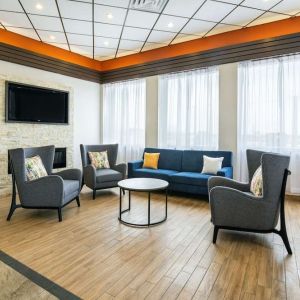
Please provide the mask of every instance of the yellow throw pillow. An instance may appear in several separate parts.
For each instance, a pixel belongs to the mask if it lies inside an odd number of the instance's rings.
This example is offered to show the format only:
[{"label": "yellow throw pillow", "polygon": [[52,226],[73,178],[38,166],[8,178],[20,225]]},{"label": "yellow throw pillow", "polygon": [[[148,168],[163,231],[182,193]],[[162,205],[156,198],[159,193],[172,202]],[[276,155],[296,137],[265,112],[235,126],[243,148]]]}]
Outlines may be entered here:
[{"label": "yellow throw pillow", "polygon": [[260,166],[255,172],[252,178],[250,187],[250,191],[256,196],[262,196],[263,194],[263,184],[262,171],[262,167]]},{"label": "yellow throw pillow", "polygon": [[145,151],[144,155],[144,159],[143,168],[159,169],[158,168],[158,164],[160,153],[146,153]]}]

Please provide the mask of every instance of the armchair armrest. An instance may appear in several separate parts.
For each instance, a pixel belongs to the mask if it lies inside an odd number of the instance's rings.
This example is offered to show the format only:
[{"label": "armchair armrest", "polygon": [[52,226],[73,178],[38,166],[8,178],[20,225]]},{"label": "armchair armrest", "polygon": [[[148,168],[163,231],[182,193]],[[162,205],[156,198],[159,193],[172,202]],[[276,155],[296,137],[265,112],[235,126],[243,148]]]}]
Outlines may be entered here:
[{"label": "armchair armrest", "polygon": [[122,179],[125,179],[126,177],[126,165],[125,163],[121,163],[121,164],[116,165],[113,167],[112,168],[112,169],[121,173],[122,175]]},{"label": "armchair armrest", "polygon": [[50,175],[31,181],[27,181],[25,185],[24,191],[22,194],[22,202],[23,206],[34,207],[58,207],[62,206],[63,202],[63,180],[60,176],[54,175]]},{"label": "armchair armrest", "polygon": [[210,202],[213,225],[249,229],[269,230],[272,229],[274,219],[269,217],[274,215],[272,211],[277,208],[272,206],[269,202],[264,200],[263,197],[257,197],[249,193],[242,192],[231,188],[226,187],[216,186],[210,190]]},{"label": "armchair armrest", "polygon": [[233,168],[231,167],[224,167],[217,172],[217,176],[221,176],[229,178],[233,178]]},{"label": "armchair armrest", "polygon": [[135,160],[137,161],[128,162],[128,178],[132,178],[133,176],[134,169],[135,170],[141,168],[143,165],[143,160]]},{"label": "armchair armrest", "polygon": [[89,187],[92,189],[94,189],[96,185],[96,171],[95,167],[91,165],[88,165],[83,168],[84,179],[84,183]]},{"label": "armchair armrest", "polygon": [[81,181],[82,179],[82,174],[81,170],[77,169],[73,168],[75,169],[68,169],[57,172],[52,174],[53,175],[57,175],[61,177],[66,180],[77,180]]},{"label": "armchair armrest", "polygon": [[250,187],[249,183],[245,183],[239,182],[235,180],[225,177],[217,176],[213,176],[209,178],[208,183],[208,187],[209,191],[213,188],[217,186],[220,187],[226,187],[238,190],[244,192],[250,192]]}]

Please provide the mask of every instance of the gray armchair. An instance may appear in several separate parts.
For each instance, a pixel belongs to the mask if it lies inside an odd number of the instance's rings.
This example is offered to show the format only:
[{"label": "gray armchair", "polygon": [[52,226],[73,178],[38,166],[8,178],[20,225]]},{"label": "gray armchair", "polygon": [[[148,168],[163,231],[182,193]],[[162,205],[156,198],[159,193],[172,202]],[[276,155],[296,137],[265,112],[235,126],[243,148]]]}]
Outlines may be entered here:
[{"label": "gray armchair", "polygon": [[[288,169],[290,158],[282,155],[252,150],[247,150],[247,157],[249,176],[249,183],[241,183],[234,180],[222,177],[211,177],[208,182],[209,190],[209,199],[211,208],[212,222],[214,225],[214,230],[213,243],[215,243],[219,229],[224,229],[263,233],[275,233],[280,235],[289,254],[292,254],[286,230],[285,222],[284,201],[287,177],[290,173]],[[263,196],[257,197],[250,192],[250,183],[255,171],[262,164],[263,188]],[[280,214],[280,230],[276,229],[279,217]]]},{"label": "gray armchair", "polygon": [[[11,207],[7,218],[8,222],[11,218],[16,208],[21,207],[25,208],[44,209],[56,209],[58,212],[59,221],[62,221],[62,208],[71,202],[76,199],[78,207],[80,206],[79,194],[81,189],[82,172],[78,169],[70,169],[55,173],[52,172],[55,148],[54,146],[44,146],[46,147],[24,148],[9,150],[9,154],[13,180],[13,193]],[[40,156],[47,172],[50,175],[34,180],[27,182],[25,170],[25,158],[36,156],[36,154]],[[16,183],[19,195],[20,204],[16,204],[16,188],[15,183]]]},{"label": "gray armchair", "polygon": [[[120,164],[116,165],[117,156],[118,150],[118,144],[96,145],[84,145],[80,144],[83,172],[83,184],[84,184],[93,190],[93,199],[95,199],[97,190],[110,188],[117,187],[118,182],[126,177],[126,164]],[[96,170],[94,166],[92,166],[89,158],[88,152],[101,152],[107,150],[110,169],[100,169]]]}]

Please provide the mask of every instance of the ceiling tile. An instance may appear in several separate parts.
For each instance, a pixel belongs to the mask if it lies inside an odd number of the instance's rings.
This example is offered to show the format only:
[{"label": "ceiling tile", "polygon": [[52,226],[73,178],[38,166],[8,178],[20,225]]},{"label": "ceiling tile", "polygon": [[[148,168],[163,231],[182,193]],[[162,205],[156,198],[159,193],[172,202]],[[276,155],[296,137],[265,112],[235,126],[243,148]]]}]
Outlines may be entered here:
[{"label": "ceiling tile", "polygon": [[257,17],[262,14],[262,11],[259,10],[242,7],[237,7],[230,15],[225,18],[222,22],[227,24],[244,26],[248,24],[249,22],[253,20]]},{"label": "ceiling tile", "polygon": [[96,5],[97,4],[100,4],[112,6],[127,8],[129,4],[129,1],[131,0],[95,0]]},{"label": "ceiling tile", "polygon": [[165,15],[161,15],[158,20],[154,28],[155,29],[159,30],[163,30],[167,31],[176,32],[180,31],[183,26],[187,23],[189,19],[187,18],[176,17]]},{"label": "ceiling tile", "polygon": [[8,12],[0,11],[0,22],[5,26],[21,27],[28,28],[32,28],[31,24],[27,17],[24,13]]},{"label": "ceiling tile", "polygon": [[98,47],[103,48],[101,47],[108,48],[117,48],[119,40],[118,39],[114,39],[102,37],[95,37],[95,46]]},{"label": "ceiling tile", "polygon": [[164,11],[165,14],[169,14],[179,16],[188,17],[188,18],[192,16],[203,3],[206,0],[189,0],[187,6],[187,2],[182,0],[169,0],[169,1]]},{"label": "ceiling tile", "polygon": [[161,43],[168,43],[175,37],[176,33],[166,32],[161,31],[157,31],[153,30],[150,35],[148,39],[148,42]]},{"label": "ceiling tile", "polygon": [[69,50],[68,44],[60,43],[52,43],[49,42],[47,43],[56,47],[62,48],[62,49],[70,51]]},{"label": "ceiling tile", "polygon": [[63,28],[60,19],[55,17],[42,16],[36,15],[31,15],[29,16],[33,24],[36,29],[48,30],[55,31],[63,31]]},{"label": "ceiling tile", "polygon": [[160,14],[145,12],[133,10],[129,10],[126,22],[126,25],[129,26],[144,28],[149,28],[150,30],[153,26],[159,15]]},{"label": "ceiling tile", "polygon": [[93,39],[92,35],[83,35],[67,33],[67,37],[70,44],[77,45],[92,46],[93,44]]},{"label": "ceiling tile", "polygon": [[204,3],[204,4],[194,17],[194,18],[204,20],[218,22],[220,21],[229,13],[236,7],[235,5],[218,2],[212,1],[208,1]]},{"label": "ceiling tile", "polygon": [[146,43],[143,49],[142,48],[142,52],[154,49],[163,47],[167,46],[167,44],[159,43]]},{"label": "ceiling tile", "polygon": [[201,36],[203,35],[212,28],[216,25],[216,23],[203,21],[191,19],[189,22],[184,28],[182,31],[182,33],[187,34],[192,34]]},{"label": "ceiling tile", "polygon": [[282,20],[288,18],[289,18],[289,16],[281,14],[273,13],[271,12],[267,12],[250,24],[248,25],[250,26],[254,26],[256,25],[263,24],[275,21]]},{"label": "ceiling tile", "polygon": [[143,42],[135,41],[121,40],[119,47],[120,49],[125,50],[135,50],[139,51],[143,45]]},{"label": "ceiling tile", "polygon": [[92,47],[82,46],[74,45],[70,45],[71,51],[91,58],[93,57],[93,51]]},{"label": "ceiling tile", "polygon": [[69,18],[73,19],[82,20],[92,21],[92,5],[88,3],[79,2],[75,1],[63,0],[58,0],[59,7],[61,14],[62,18]]},{"label": "ceiling tile", "polygon": [[244,6],[266,10],[270,9],[273,6],[279,2],[281,0],[263,0],[265,1],[259,0],[246,0],[241,4]]},{"label": "ceiling tile", "polygon": [[37,30],[43,42],[48,42],[63,43],[67,43],[65,36],[65,34],[60,32],[43,31]]},{"label": "ceiling tile", "polygon": [[172,43],[173,44],[175,44],[188,41],[198,39],[201,37],[194,35],[179,34]]},{"label": "ceiling tile", "polygon": [[0,10],[4,10],[18,12],[23,12],[23,10],[21,6],[18,1],[19,0],[0,0]]},{"label": "ceiling tile", "polygon": [[300,1],[298,0],[284,0],[284,1],[275,6],[272,10],[272,11],[281,13],[296,14],[300,12]]},{"label": "ceiling tile", "polygon": [[119,48],[118,52],[117,57],[121,57],[129,55],[138,53],[140,51],[135,51],[121,50]]},{"label": "ceiling tile", "polygon": [[[95,21],[100,22],[106,23],[123,25],[125,19],[126,13],[127,10],[123,8],[118,8],[105,6],[99,5],[95,5],[95,12],[94,17],[95,15]],[[108,18],[109,15],[112,18]]]},{"label": "ceiling tile", "polygon": [[149,35],[150,31],[149,29],[144,29],[129,27],[124,27],[122,35],[123,40],[124,39],[135,40],[142,41],[146,40],[147,36]]},{"label": "ceiling tile", "polygon": [[26,12],[29,13],[43,15],[47,15],[59,17],[59,16],[57,8],[55,1],[43,0],[21,0],[21,2]]},{"label": "ceiling tile", "polygon": [[[242,3],[244,1],[242,0],[222,0],[222,2],[226,2],[232,4],[236,4],[237,5]],[[262,0],[264,1],[266,1],[264,0]],[[266,0],[267,1],[269,0]]]},{"label": "ceiling tile", "polygon": [[66,32],[72,33],[83,34],[92,35],[92,22],[80,21],[65,19],[63,21]]},{"label": "ceiling tile", "polygon": [[122,26],[116,25],[99,23],[95,23],[94,25],[95,35],[105,37],[119,38],[122,30]]},{"label": "ceiling tile", "polygon": [[34,39],[39,40],[39,39],[34,29],[18,28],[10,27],[6,27],[8,31],[11,31],[24,36]]},{"label": "ceiling tile", "polygon": [[243,28],[244,27],[239,26],[223,24],[219,24],[211,30],[207,35],[208,36],[222,33],[231,31]]},{"label": "ceiling tile", "polygon": [[95,56],[106,56],[115,55],[116,51],[116,48],[104,48],[96,47],[95,50]]}]

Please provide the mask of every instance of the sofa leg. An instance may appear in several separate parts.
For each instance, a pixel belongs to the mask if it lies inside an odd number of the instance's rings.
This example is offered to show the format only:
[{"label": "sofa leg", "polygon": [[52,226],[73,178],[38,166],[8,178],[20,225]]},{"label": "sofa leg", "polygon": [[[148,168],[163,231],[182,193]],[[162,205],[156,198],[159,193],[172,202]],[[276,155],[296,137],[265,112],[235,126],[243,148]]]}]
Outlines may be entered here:
[{"label": "sofa leg", "polygon": [[213,238],[213,242],[215,245],[216,242],[219,229],[219,227],[218,226],[214,226]]},{"label": "sofa leg", "polygon": [[60,208],[62,207],[58,208],[58,216],[59,222],[62,222],[62,208]]},{"label": "sofa leg", "polygon": [[80,200],[78,195],[76,198],[77,206],[80,207]]},{"label": "sofa leg", "polygon": [[93,200],[95,200],[96,196],[96,190],[94,188],[93,193]]}]

